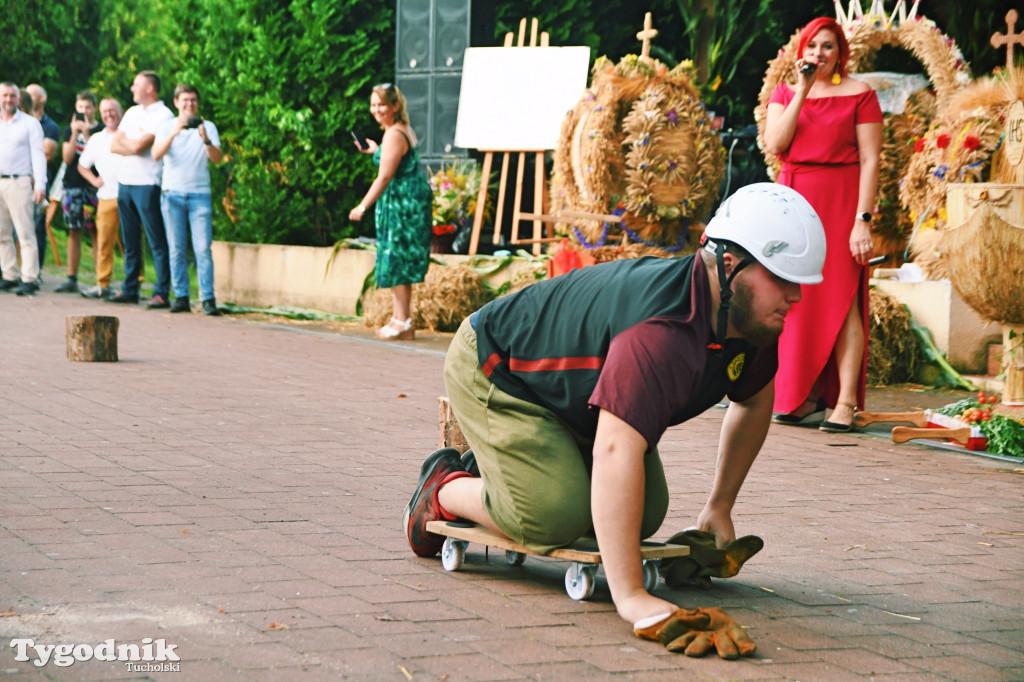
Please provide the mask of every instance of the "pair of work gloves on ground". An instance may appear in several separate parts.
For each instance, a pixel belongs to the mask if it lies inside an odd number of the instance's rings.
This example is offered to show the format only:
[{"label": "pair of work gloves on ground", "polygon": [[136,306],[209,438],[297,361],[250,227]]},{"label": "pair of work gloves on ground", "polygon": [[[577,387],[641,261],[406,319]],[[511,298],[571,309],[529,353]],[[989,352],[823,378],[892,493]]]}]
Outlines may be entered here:
[{"label": "pair of work gloves on ground", "polygon": [[724,659],[736,659],[740,656],[752,656],[757,646],[741,627],[719,607],[710,608],[678,609],[673,613],[647,619],[634,624],[634,634],[643,639],[661,642],[669,651],[695,657],[703,656],[714,647],[720,657]]},{"label": "pair of work gloves on ground", "polygon": [[[756,651],[756,645],[739,625],[719,607],[710,608],[678,609],[673,613],[654,617],[635,624],[633,633],[642,638],[660,642],[670,651],[696,657],[704,656],[713,646],[722,659],[735,659],[741,656],[750,656]],[[694,583],[706,589],[711,587],[711,578],[729,578],[735,576],[745,562],[763,548],[763,540],[756,536],[745,536],[718,548],[714,534],[692,528],[672,536],[667,543],[689,546],[690,555],[662,561],[659,570],[667,585],[674,589]]]}]

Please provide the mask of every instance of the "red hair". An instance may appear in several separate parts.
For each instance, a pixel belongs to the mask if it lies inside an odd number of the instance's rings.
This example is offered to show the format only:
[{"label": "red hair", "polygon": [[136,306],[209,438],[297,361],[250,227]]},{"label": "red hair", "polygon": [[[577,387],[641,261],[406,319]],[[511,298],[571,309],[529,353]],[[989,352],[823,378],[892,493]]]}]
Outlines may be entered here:
[{"label": "red hair", "polygon": [[844,77],[848,76],[847,65],[850,55],[850,48],[844,32],[841,27],[834,18],[826,17],[818,17],[807,24],[800,32],[797,54],[797,58],[802,57],[805,50],[810,41],[823,29],[830,31],[834,34],[839,52],[837,67],[840,75]]}]

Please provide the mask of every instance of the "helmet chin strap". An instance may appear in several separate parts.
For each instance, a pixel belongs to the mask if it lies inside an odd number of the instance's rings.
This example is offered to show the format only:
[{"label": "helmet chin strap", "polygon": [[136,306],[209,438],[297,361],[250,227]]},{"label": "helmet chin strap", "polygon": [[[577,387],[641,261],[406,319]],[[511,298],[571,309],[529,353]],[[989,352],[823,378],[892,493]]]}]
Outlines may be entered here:
[{"label": "helmet chin strap", "polygon": [[724,256],[726,249],[725,244],[716,241],[715,252],[718,278],[720,286],[720,299],[717,317],[717,324],[716,343],[710,346],[716,353],[721,353],[725,345],[730,301],[733,295],[731,284],[733,280],[742,269],[751,264],[754,260],[748,259],[741,260],[733,269],[732,273],[727,276],[725,271]]}]

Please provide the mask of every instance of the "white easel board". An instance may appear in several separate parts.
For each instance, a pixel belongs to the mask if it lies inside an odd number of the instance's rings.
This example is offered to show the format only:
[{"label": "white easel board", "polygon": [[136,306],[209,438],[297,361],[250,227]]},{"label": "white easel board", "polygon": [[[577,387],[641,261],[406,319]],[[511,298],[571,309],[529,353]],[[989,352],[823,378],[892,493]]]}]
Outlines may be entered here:
[{"label": "white easel board", "polygon": [[467,48],[465,52],[454,146],[482,150],[548,150],[556,147],[565,113],[576,105],[587,84],[590,48],[585,46],[572,47],[513,47]]}]

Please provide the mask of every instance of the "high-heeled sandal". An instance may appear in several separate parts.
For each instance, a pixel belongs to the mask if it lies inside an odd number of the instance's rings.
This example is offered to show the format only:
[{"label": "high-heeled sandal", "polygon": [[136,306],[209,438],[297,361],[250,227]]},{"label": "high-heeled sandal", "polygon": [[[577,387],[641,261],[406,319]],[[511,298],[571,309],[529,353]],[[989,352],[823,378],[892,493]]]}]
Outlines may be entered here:
[{"label": "high-heeled sandal", "polygon": [[412,323],[412,318],[407,318],[404,322],[392,317],[389,323],[377,330],[376,335],[378,339],[387,341],[408,340],[413,340],[415,336],[415,330]]},{"label": "high-heeled sandal", "polygon": [[[850,432],[853,427],[853,416],[850,423],[843,423],[826,420],[820,423],[819,430],[823,432],[834,433],[843,433]],[[856,404],[842,403],[836,405],[842,405],[850,408],[855,416],[858,410]]]},{"label": "high-heeled sandal", "polygon": [[[824,420],[826,407],[823,398],[819,397],[814,404],[812,411],[802,416],[799,416],[793,413],[782,413],[774,415],[772,421],[785,425],[798,426],[812,426],[820,424]],[[807,399],[801,406],[812,403],[811,399]]]}]

